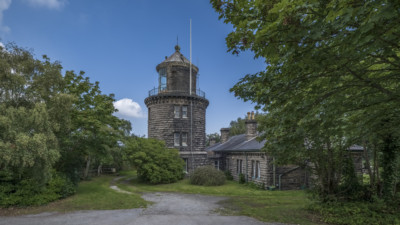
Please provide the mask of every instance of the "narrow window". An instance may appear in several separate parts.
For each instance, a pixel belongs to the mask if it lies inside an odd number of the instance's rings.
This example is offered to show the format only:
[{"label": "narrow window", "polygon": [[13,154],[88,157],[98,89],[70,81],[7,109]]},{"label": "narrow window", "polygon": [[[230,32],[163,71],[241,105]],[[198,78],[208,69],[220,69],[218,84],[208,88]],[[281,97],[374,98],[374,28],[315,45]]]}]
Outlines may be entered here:
[{"label": "narrow window", "polygon": [[253,159],[251,162],[251,177],[254,178],[255,178],[255,172],[256,174],[255,170],[256,172],[255,168],[256,170],[255,166],[255,162]]},{"label": "narrow window", "polygon": [[159,70],[159,91],[161,92],[166,90],[167,86],[167,78],[166,69],[164,68]]},{"label": "narrow window", "polygon": [[187,173],[188,173],[188,159],[186,158],[184,158],[185,165],[184,166],[184,172]]},{"label": "narrow window", "polygon": [[182,146],[187,146],[187,135],[188,137],[187,133],[182,133]]},{"label": "narrow window", "polygon": [[215,160],[214,163],[215,168],[218,170],[219,170],[219,160]]},{"label": "narrow window", "polygon": [[188,110],[187,106],[182,106],[182,118],[187,118],[187,108]]},{"label": "narrow window", "polygon": [[257,169],[256,173],[256,177],[259,178],[260,178],[260,163],[258,160],[256,163],[256,171]]},{"label": "narrow window", "polygon": [[239,159],[237,159],[237,171],[236,171],[238,175],[240,171],[239,169],[240,165],[239,164]]},{"label": "narrow window", "polygon": [[239,168],[239,173],[242,174],[242,160],[239,160],[239,165],[240,163]]},{"label": "narrow window", "polygon": [[180,106],[174,106],[174,118],[180,118]]},{"label": "narrow window", "polygon": [[174,146],[180,146],[180,134],[176,132],[174,134]]}]

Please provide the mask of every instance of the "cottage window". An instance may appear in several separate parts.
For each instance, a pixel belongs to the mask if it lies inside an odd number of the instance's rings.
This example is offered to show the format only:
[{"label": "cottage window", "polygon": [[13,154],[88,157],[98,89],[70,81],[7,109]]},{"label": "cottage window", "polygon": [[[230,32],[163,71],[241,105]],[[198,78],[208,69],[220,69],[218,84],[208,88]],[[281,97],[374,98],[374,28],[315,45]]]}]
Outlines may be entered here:
[{"label": "cottage window", "polygon": [[242,160],[240,159],[241,160],[237,159],[237,174],[241,174],[242,172]]},{"label": "cottage window", "polygon": [[182,118],[187,118],[187,108],[188,110],[187,106],[182,106]]},{"label": "cottage window", "polygon": [[174,118],[180,118],[180,106],[174,106]]},{"label": "cottage window", "polygon": [[239,159],[237,159],[237,163],[236,166],[237,164],[237,169],[236,173],[239,174]]},{"label": "cottage window", "polygon": [[255,162],[253,159],[251,162],[251,174],[252,178],[255,178],[256,170],[255,166]]},{"label": "cottage window", "polygon": [[259,173],[261,172],[260,169],[260,162],[258,161],[256,161],[256,178],[260,178],[261,174]]},{"label": "cottage window", "polygon": [[188,134],[186,133],[182,133],[182,146],[187,146],[187,138]]},{"label": "cottage window", "polygon": [[218,170],[219,170],[219,160],[215,160],[214,163],[215,168]]},{"label": "cottage window", "polygon": [[184,166],[184,172],[187,173],[188,173],[188,159],[186,158],[184,158],[185,165]]},{"label": "cottage window", "polygon": [[175,132],[174,135],[174,146],[180,146],[180,133]]}]

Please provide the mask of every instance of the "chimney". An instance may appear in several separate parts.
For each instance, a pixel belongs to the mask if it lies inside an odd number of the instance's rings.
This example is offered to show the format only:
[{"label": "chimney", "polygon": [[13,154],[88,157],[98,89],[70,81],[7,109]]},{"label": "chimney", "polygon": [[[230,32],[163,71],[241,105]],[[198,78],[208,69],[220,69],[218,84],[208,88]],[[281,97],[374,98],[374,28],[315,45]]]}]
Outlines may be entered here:
[{"label": "chimney", "polygon": [[209,142],[209,146],[212,146],[216,144],[216,142],[215,138],[210,138]]},{"label": "chimney", "polygon": [[245,122],[246,126],[246,140],[249,140],[257,136],[257,121],[256,123],[254,112],[248,112],[247,114],[247,118]]},{"label": "chimney", "polygon": [[221,143],[227,142],[226,141],[228,140],[229,136],[229,134],[230,128],[221,128],[220,133],[221,131],[221,139],[220,137]]}]

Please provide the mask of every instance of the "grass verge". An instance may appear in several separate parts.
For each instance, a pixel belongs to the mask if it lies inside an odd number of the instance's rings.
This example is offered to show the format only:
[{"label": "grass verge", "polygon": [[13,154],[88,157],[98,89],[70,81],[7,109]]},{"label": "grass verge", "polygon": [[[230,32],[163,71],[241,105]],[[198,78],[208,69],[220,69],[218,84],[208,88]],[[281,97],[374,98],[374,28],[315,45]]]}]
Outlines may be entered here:
[{"label": "grass verge", "polygon": [[15,208],[6,208],[0,209],[0,216],[13,216],[27,214],[35,214],[45,212],[60,212],[60,213],[79,210],[101,210],[124,209],[146,207],[147,202],[141,198],[139,194],[135,193],[130,195],[116,192],[116,191],[109,188],[111,180],[116,177],[108,176],[103,176],[101,177],[96,177],[89,181],[84,181],[79,184],[76,194],[70,197],[50,203],[46,205],[37,207]]}]

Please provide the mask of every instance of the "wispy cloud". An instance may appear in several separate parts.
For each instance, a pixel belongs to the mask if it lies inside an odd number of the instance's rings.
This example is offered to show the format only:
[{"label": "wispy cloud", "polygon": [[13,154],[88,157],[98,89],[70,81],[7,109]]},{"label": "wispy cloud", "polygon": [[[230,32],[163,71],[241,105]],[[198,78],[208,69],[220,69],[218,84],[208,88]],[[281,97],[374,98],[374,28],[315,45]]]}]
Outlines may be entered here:
[{"label": "wispy cloud", "polygon": [[25,0],[28,1],[32,6],[41,7],[45,7],[51,9],[60,9],[68,2],[65,0]]},{"label": "wispy cloud", "polygon": [[114,102],[114,107],[119,111],[115,114],[120,115],[125,117],[134,118],[142,118],[144,117],[141,106],[136,102],[135,103],[132,99],[126,98],[124,98]]},{"label": "wispy cloud", "polygon": [[9,27],[4,25],[3,22],[3,12],[9,8],[11,4],[11,0],[0,0],[0,31],[2,34],[7,33],[11,30],[10,29]]}]

